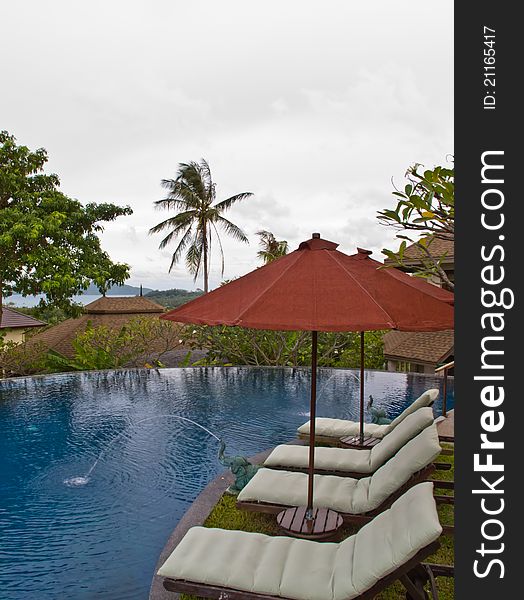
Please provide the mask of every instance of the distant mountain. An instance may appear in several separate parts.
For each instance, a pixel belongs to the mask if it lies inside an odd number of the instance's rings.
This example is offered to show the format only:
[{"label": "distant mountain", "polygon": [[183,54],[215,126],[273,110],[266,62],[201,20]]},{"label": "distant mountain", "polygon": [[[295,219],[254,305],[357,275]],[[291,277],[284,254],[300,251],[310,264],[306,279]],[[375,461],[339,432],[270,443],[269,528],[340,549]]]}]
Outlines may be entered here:
[{"label": "distant mountain", "polygon": [[172,289],[168,290],[155,290],[143,294],[148,298],[168,308],[176,308],[203,294],[203,291],[199,289],[195,291],[190,291],[183,289]]},{"label": "distant mountain", "polygon": [[[109,296],[113,295],[128,296],[134,296],[140,294],[140,287],[133,286],[125,284],[124,285],[111,287],[105,294]],[[87,295],[101,295],[98,289],[95,285],[91,284],[83,293]],[[153,291],[151,288],[143,288],[143,294]]]}]

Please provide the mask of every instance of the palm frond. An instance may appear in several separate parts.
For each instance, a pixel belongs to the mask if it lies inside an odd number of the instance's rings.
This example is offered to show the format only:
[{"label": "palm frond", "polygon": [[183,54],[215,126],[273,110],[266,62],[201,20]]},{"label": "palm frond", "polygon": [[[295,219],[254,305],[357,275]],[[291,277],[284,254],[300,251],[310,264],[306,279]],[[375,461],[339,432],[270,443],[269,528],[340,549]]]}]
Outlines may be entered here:
[{"label": "palm frond", "polygon": [[225,261],[223,249],[219,233],[214,222],[210,222],[215,232],[218,242],[220,251],[221,259],[221,276],[223,276],[225,267]]},{"label": "palm frond", "polygon": [[237,194],[233,196],[216,204],[215,207],[219,213],[221,213],[229,209],[232,205],[249,197],[253,196],[253,193],[249,192],[245,192],[243,193]]},{"label": "palm frond", "polygon": [[185,257],[186,267],[190,273],[194,275],[194,281],[196,280],[200,272],[202,259],[202,248],[193,240],[191,245],[188,249]]},{"label": "palm frond", "polygon": [[169,269],[170,273],[174,267],[179,261],[184,251],[187,246],[191,241],[192,231],[190,227],[184,234],[173,254]]},{"label": "palm frond", "polygon": [[216,221],[215,219],[216,224],[221,226],[227,234],[236,239],[245,243],[250,244],[246,234],[237,226],[230,221],[221,216],[217,216]]},{"label": "palm frond", "polygon": [[180,213],[161,222],[149,229],[149,234],[159,233],[169,227],[178,228],[181,226],[190,226],[196,214],[196,211],[189,211]]}]

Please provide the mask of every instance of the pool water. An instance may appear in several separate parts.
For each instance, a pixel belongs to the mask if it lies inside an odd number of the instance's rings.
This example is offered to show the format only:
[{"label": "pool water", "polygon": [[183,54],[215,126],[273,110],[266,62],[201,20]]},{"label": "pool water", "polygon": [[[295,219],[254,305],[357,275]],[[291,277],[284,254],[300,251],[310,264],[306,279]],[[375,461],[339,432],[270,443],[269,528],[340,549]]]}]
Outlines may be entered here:
[{"label": "pool water", "polygon": [[[0,381],[0,455],[2,459],[0,487],[0,597],[4,600],[74,599],[146,600],[158,555],[176,524],[201,489],[223,469],[217,460],[218,442],[214,437],[189,422],[168,417],[172,414],[195,420],[227,442],[226,454],[252,455],[269,447],[293,439],[297,427],[308,419],[310,373],[301,369],[247,367],[116,371],[58,375]],[[366,395],[373,394],[375,407],[385,407],[392,418],[426,389],[442,386],[442,378],[371,371],[365,375]],[[318,378],[318,415],[357,419],[359,384],[355,371],[322,369]],[[453,379],[449,379],[448,408],[453,406]]]}]

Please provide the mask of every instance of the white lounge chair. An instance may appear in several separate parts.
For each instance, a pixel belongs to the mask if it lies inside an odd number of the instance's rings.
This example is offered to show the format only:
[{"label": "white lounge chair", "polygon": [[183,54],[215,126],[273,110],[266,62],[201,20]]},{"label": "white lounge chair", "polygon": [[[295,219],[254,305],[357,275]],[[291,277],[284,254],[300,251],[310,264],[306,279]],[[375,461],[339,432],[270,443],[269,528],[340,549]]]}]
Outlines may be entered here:
[{"label": "white lounge chair", "polygon": [[[427,478],[434,469],[432,463],[440,453],[441,449],[439,442],[437,427],[433,424],[422,431],[404,446],[371,476],[359,479],[326,475],[314,475],[314,507],[333,509],[340,513],[345,521],[360,522],[364,521],[388,508],[394,500],[411,487]],[[238,495],[237,508],[262,512],[277,513],[285,508],[303,506],[307,504],[308,474],[286,471],[263,468],[259,470]]]},{"label": "white lounge chair", "polygon": [[[356,477],[362,477],[373,473],[400,450],[407,442],[433,423],[433,413],[431,408],[427,407],[417,410],[408,416],[398,425],[378,444],[372,448],[362,450],[327,447],[316,447],[315,452],[315,472],[322,474],[331,474]],[[264,467],[303,471],[307,470],[309,462],[309,450],[307,446],[286,444],[277,446],[270,454],[264,462]]]},{"label": "white lounge chair", "polygon": [[396,579],[400,579],[414,600],[424,600],[423,579],[429,576],[420,561],[436,551],[442,530],[438,517],[431,483],[422,483],[410,489],[387,510],[377,516],[354,535],[339,543],[323,543],[280,536],[273,537],[256,533],[196,527],[189,531],[158,571],[166,590],[192,594],[202,597],[235,600],[336,600],[371,599]]},{"label": "white lounge chair", "polygon": [[[317,417],[315,421],[315,433],[317,442],[338,444],[341,437],[356,436],[360,434],[360,426],[359,422],[347,420],[331,418]],[[382,438],[387,435],[409,415],[413,413],[420,408],[432,406],[438,397],[439,393],[438,389],[429,389],[418,398],[390,423],[386,425],[382,425],[371,423],[364,423],[364,435],[378,438]],[[304,439],[308,439],[310,430],[310,421],[309,421],[297,429],[299,438]]]}]

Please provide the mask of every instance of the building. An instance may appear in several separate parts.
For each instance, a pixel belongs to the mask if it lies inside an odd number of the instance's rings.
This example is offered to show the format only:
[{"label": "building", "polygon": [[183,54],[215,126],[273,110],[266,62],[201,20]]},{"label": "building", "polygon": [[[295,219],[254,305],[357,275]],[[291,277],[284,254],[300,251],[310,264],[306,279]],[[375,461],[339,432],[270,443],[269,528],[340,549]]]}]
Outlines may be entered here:
[{"label": "building", "polygon": [[80,317],[68,319],[32,337],[32,342],[41,343],[68,358],[72,358],[74,354],[72,343],[78,333],[83,333],[89,325],[94,328],[104,325],[110,329],[118,331],[131,320],[138,317],[151,317],[158,318],[160,314],[164,312],[164,307],[142,296],[128,297],[109,297],[105,296],[98,299],[84,307],[84,312]]},{"label": "building", "polygon": [[[447,330],[438,332],[410,332],[390,331],[384,335],[384,356],[387,363],[387,369],[391,371],[404,371],[434,374],[437,367],[454,359],[454,330]],[[441,263],[442,267],[450,281],[454,282],[454,242],[433,238],[427,246],[435,257],[444,257]],[[423,252],[414,243],[405,249],[403,262],[404,266],[398,268],[408,273],[413,272],[423,264]],[[431,283],[447,288],[440,278],[434,277],[427,280]],[[387,265],[394,265],[393,261],[387,259],[383,262]]]},{"label": "building", "polygon": [[421,373],[434,374],[437,366],[453,360],[454,346],[454,332],[449,330],[434,332],[412,332],[390,331],[384,335],[384,356],[387,361],[387,369],[391,371],[403,371]]},{"label": "building", "polygon": [[26,333],[40,327],[44,327],[46,323],[28,315],[22,313],[11,308],[2,307],[2,314],[0,326],[0,332],[2,335],[4,341],[9,341],[17,343],[21,343],[25,341],[26,337]]}]

